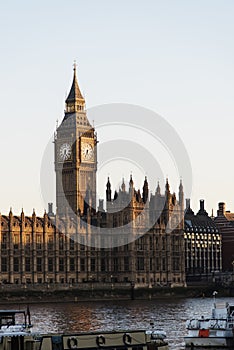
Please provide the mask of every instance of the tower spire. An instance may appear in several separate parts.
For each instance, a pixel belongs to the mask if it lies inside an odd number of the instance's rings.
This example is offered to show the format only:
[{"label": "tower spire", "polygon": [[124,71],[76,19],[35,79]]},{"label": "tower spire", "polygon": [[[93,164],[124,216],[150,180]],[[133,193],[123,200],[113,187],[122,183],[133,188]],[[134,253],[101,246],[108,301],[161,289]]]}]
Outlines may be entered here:
[{"label": "tower spire", "polygon": [[147,202],[149,190],[148,185],[147,177],[145,175],[145,179],[143,187],[143,202],[145,203]]},{"label": "tower spire", "polygon": [[74,60],[73,69],[73,80],[70,91],[66,100],[66,112],[69,113],[73,113],[75,112],[84,110],[85,102],[85,100],[80,90],[77,78],[76,69],[77,71],[77,65],[75,61]]},{"label": "tower spire", "polygon": [[109,176],[107,181],[106,188],[106,200],[110,202],[111,200],[111,186]]},{"label": "tower spire", "polygon": [[182,211],[184,212],[184,193],[183,188],[182,179],[180,179],[179,192],[179,203]]},{"label": "tower spire", "polygon": [[156,190],[156,194],[159,195],[161,194],[161,191],[159,181],[158,181]]}]

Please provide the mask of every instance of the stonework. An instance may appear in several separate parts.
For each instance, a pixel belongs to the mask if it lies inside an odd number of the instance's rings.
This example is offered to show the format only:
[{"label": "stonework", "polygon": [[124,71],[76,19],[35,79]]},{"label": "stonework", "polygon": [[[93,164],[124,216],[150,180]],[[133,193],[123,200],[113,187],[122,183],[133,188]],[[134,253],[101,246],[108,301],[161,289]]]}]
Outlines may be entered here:
[{"label": "stonework", "polygon": [[146,287],[159,286],[185,286],[184,225],[184,198],[182,182],[179,187],[179,196],[177,201],[175,193],[171,193],[168,180],[166,180],[165,189],[161,194],[159,183],[154,194],[149,195],[149,189],[147,178],[145,178],[142,191],[135,189],[132,174],[126,187],[124,180],[119,191],[112,192],[111,183],[108,177],[106,187],[106,206],[101,200],[96,210],[97,136],[94,128],[89,123],[85,109],[85,101],[80,91],[76,76],[75,67],[71,90],[66,101],[66,108],[63,121],[56,131],[55,140],[56,210],[54,215],[51,205],[48,212],[42,217],[37,217],[34,211],[31,217],[25,216],[22,210],[21,216],[14,216],[11,210],[8,216],[0,216],[1,264],[0,266],[2,283],[20,284],[61,283],[68,283],[74,285],[90,282],[127,284]]}]

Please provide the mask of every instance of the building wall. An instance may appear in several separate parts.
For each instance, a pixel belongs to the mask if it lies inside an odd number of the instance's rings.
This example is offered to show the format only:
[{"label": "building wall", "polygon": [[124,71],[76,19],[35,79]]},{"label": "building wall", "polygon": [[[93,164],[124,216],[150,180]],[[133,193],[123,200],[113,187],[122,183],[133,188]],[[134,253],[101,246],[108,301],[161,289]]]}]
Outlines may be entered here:
[{"label": "building wall", "polygon": [[[175,193],[170,193],[170,185],[166,180],[165,192],[161,195],[159,184],[155,193],[150,196],[146,177],[142,192],[135,189],[131,175],[128,193],[123,183],[121,189],[112,196],[111,185],[108,179],[106,194],[106,211],[104,211],[102,201],[99,206],[100,210],[96,211],[97,136],[87,117],[85,106],[85,101],[80,91],[76,75],[76,67],[74,67],[74,74],[71,89],[66,100],[65,114],[61,125],[57,127],[54,140],[55,148],[56,198],[56,215],[37,217],[35,213],[30,217],[25,217],[23,211],[20,216],[16,216],[10,211],[9,215],[0,217],[0,248],[1,259],[0,270],[2,283],[21,284],[29,283],[33,284],[48,283],[84,283],[89,281],[102,282],[127,282],[145,286],[156,285],[184,285],[185,278],[183,219],[184,210],[183,203],[183,187],[181,182],[179,189],[179,201],[177,201]],[[117,227],[119,235],[113,234]]]},{"label": "building wall", "polygon": [[[165,235],[164,225],[157,225],[144,235],[127,244],[129,237],[129,232],[122,236],[122,245],[113,247],[114,243],[109,241],[110,248],[102,248],[101,242],[102,236],[97,234],[93,237],[80,222],[75,224],[68,219],[49,218],[47,214],[42,217],[37,217],[35,213],[30,217],[25,217],[23,213],[19,216],[14,216],[11,211],[8,216],[0,216],[0,258],[1,262],[0,269],[1,283],[20,284],[65,283],[75,284],[93,281],[98,282],[132,283],[141,286],[183,285],[185,281],[183,246],[183,232],[179,228]],[[111,239],[109,235],[107,239]]]},{"label": "building wall", "polygon": [[234,213],[231,213],[225,209],[225,203],[221,202],[220,204],[219,202],[219,208],[217,212],[217,217],[214,218],[215,223],[222,235],[222,250],[223,270],[224,272],[228,271],[233,273],[234,269],[234,217]]},{"label": "building wall", "polygon": [[204,208],[204,201],[200,200],[200,211],[195,215],[188,204],[185,216],[185,230],[184,234],[185,244],[185,262],[187,278],[199,276],[212,276],[216,272],[222,272],[222,236],[213,219],[209,217]]}]

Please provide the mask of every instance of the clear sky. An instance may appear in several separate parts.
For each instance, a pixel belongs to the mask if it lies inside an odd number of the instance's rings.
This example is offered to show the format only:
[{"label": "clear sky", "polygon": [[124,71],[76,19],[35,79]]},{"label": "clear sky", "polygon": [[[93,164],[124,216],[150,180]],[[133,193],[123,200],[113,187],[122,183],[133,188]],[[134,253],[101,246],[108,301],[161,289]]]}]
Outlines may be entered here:
[{"label": "clear sky", "polygon": [[31,214],[34,207],[40,216],[45,206],[41,198],[40,181],[40,170],[42,157],[46,146],[55,129],[57,119],[62,121],[65,97],[70,87],[72,76],[72,65],[75,58],[77,62],[80,87],[85,96],[87,107],[115,102],[131,103],[153,110],[166,119],[174,128],[182,139],[189,154],[193,171],[192,207],[197,211],[199,199],[205,199],[207,209],[210,213],[213,207],[216,213],[218,201],[227,202],[227,209],[234,211],[234,163],[233,159],[234,139],[234,0],[148,0],[144,1],[123,0],[115,1],[105,0],[23,1],[2,1],[0,5],[0,87],[1,143],[0,211],[6,214],[11,206],[15,214],[19,214],[22,206],[27,214]]}]

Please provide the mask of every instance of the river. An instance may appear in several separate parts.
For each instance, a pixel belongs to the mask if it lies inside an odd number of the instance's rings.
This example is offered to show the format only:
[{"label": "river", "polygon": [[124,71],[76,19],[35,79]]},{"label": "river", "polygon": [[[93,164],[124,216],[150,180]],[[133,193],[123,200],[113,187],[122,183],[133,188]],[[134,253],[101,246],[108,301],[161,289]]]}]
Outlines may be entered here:
[{"label": "river", "polygon": [[[213,298],[193,298],[183,299],[169,299],[146,300],[110,301],[89,301],[73,303],[43,303],[30,305],[31,316],[31,320],[35,330],[44,333],[53,332],[71,332],[97,330],[130,329],[141,329],[150,328],[150,322],[153,321],[156,328],[162,329],[167,332],[167,337],[171,350],[179,350],[184,349],[184,343],[183,338],[186,333],[185,325],[186,319],[199,317],[203,314],[206,318],[210,316],[213,303]],[[234,298],[218,298],[218,301],[226,301],[234,304]],[[13,305],[4,305],[3,309],[7,308],[11,309]],[[20,305],[21,310],[24,306]]]}]

